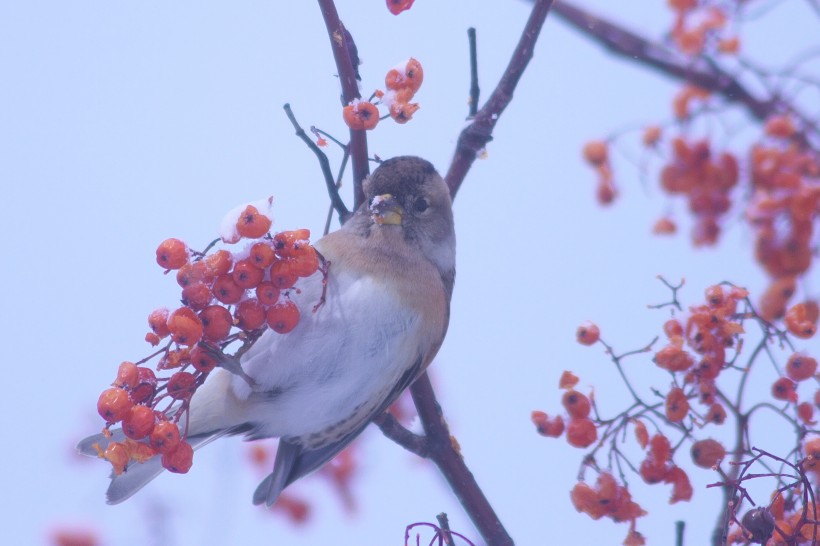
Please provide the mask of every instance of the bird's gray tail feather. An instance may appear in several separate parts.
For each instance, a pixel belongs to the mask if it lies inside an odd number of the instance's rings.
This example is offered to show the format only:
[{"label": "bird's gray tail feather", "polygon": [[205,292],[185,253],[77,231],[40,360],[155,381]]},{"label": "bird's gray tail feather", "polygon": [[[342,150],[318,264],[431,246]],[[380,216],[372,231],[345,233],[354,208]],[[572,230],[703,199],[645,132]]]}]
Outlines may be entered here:
[{"label": "bird's gray tail feather", "polygon": [[[106,493],[106,502],[113,505],[125,501],[159,475],[164,469],[161,464],[161,456],[157,455],[142,463],[134,462],[128,465],[126,471],[117,476],[112,473],[111,482]],[[81,454],[98,457],[98,447],[104,451],[110,442],[123,441],[125,437],[121,429],[111,430],[111,436],[107,437],[102,434],[91,435],[78,443],[77,449]],[[223,430],[210,433],[187,437],[187,441],[195,450],[228,433],[228,431]]]}]

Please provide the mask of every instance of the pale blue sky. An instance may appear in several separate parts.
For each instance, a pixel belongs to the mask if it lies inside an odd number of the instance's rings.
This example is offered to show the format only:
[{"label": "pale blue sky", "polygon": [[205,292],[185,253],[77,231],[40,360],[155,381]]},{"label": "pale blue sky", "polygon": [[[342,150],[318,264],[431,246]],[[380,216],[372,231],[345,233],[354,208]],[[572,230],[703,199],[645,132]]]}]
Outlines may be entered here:
[{"label": "pale blue sky", "polygon": [[[315,158],[296,137],[281,108],[288,101],[304,127],[314,124],[343,138],[335,72],[319,10],[313,2],[244,2],[124,2],[31,0],[0,5],[0,179],[5,190],[0,220],[6,241],[5,394],[0,400],[7,419],[2,495],[6,512],[3,538],[10,544],[45,544],[49,527],[62,523],[93,526],[111,546],[147,544],[153,530],[144,520],[159,509],[168,511],[159,525],[168,544],[401,544],[405,525],[448,512],[453,529],[479,539],[437,472],[371,430],[365,432],[361,476],[355,487],[361,512],[350,519],[324,482],[307,479],[293,487],[318,505],[311,525],[301,530],[250,505],[258,477],[245,463],[243,444],[224,440],[197,454],[193,470],[186,476],[165,475],[121,507],[104,505],[107,465],[73,458],[72,444],[100,426],[94,403],[122,360],[144,356],[145,316],[154,307],[173,304],[178,292],[172,280],[163,278],[153,259],[156,244],[171,235],[202,246],[213,237],[224,212],[241,202],[275,194],[276,229],[307,227],[320,234],[328,202]],[[568,367],[581,376],[581,386],[595,385],[599,402],[612,414],[625,395],[603,353],[574,343],[575,326],[588,318],[599,323],[606,339],[623,349],[640,347],[660,332],[661,316],[644,308],[667,297],[655,275],[688,279],[687,300],[694,303],[707,285],[729,279],[760,290],[765,278],[750,260],[751,238],[733,216],[721,251],[692,252],[685,235],[663,240],[648,236],[653,221],[667,210],[681,211],[623,161],[616,173],[622,196],[616,207],[604,211],[594,201],[594,175],[579,160],[583,142],[624,126],[668,119],[674,83],[606,54],[555,20],[548,20],[531,66],[498,125],[486,159],[476,163],[456,201],[458,268],[450,331],[433,369],[444,409],[471,468],[518,544],[571,543],[620,544],[627,528],[577,514],[568,501],[582,452],[536,435],[528,418],[531,409],[559,410],[558,376]],[[423,107],[405,127],[384,121],[369,137],[371,154],[424,156],[445,172],[468,107],[467,26],[478,28],[480,81],[486,98],[506,63],[529,11],[527,2],[418,1],[411,11],[394,18],[379,1],[346,0],[337,6],[359,47],[364,94],[382,86],[385,70],[412,55],[423,63],[426,80],[417,98]],[[688,520],[690,544],[703,543],[718,509],[718,495],[701,487],[716,477],[705,471],[697,475],[694,503],[667,509],[668,486],[648,488],[634,480],[637,500],[654,511],[638,525],[652,544],[670,544],[675,518]],[[816,43],[817,19],[802,1],[773,9],[771,25],[751,23],[743,30],[751,49],[773,65]],[[584,3],[656,36],[670,17],[661,0],[619,3],[591,0]],[[668,379],[649,374],[661,387]]]}]

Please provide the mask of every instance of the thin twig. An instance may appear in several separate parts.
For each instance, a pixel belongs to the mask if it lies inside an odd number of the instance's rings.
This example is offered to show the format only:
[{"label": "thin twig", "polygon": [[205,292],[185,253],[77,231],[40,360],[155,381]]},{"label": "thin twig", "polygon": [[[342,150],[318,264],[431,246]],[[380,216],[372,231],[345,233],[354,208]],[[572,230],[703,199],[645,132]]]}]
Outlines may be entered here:
[{"label": "thin twig", "polygon": [[534,47],[553,0],[536,0],[523,32],[505,71],[496,87],[485,104],[477,113],[472,122],[460,134],[454,156],[445,179],[450,190],[451,196],[455,196],[466,175],[479,153],[492,138],[492,133],[498,119],[512,99],[514,91],[529,62],[532,58]]},{"label": "thin twig", "polygon": [[473,118],[477,115],[480,92],[478,80],[477,49],[476,30],[473,26],[468,29],[468,35],[470,62],[470,77],[471,83],[470,88],[468,120]]},{"label": "thin twig", "polygon": [[453,536],[450,530],[448,517],[446,513],[442,512],[436,516],[441,530],[441,536],[443,540],[445,546],[456,546],[453,540]]},{"label": "thin twig", "polygon": [[385,412],[373,421],[380,429],[383,434],[391,440],[420,457],[425,458],[429,457],[430,452],[428,439],[424,436],[417,435],[401,425],[395,417],[390,412]]},{"label": "thin twig", "polygon": [[332,206],[339,213],[340,222],[344,223],[350,215],[350,213],[340,196],[331,171],[328,158],[307,134],[297,121],[289,104],[285,104],[283,107],[297,134],[314,153],[319,161],[321,170],[323,174]]}]

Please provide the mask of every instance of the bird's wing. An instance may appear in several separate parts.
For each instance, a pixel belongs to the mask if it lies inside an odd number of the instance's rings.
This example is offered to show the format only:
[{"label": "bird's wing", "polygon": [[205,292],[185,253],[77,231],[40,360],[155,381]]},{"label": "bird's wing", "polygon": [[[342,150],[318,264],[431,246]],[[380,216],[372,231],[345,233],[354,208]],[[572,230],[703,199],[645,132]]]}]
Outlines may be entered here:
[{"label": "bird's wing", "polygon": [[258,505],[264,503],[269,507],[275,503],[281,493],[289,484],[319,468],[338,454],[365,429],[373,417],[381,415],[416,378],[422,370],[423,358],[421,356],[412,367],[406,371],[399,382],[388,392],[386,397],[378,404],[376,411],[359,419],[352,430],[339,439],[324,445],[309,447],[297,438],[282,438],[279,442],[273,470],[258,486],[253,496],[253,503]]}]

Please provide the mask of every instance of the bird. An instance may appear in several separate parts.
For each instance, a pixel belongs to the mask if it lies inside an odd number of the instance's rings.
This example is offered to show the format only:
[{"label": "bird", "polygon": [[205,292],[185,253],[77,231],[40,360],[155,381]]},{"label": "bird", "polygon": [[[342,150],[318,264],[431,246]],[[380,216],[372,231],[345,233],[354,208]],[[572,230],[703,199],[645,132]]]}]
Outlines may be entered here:
[{"label": "bird", "polygon": [[[392,404],[426,369],[440,349],[448,328],[455,275],[455,236],[451,198],[447,185],[430,162],[415,156],[398,156],[382,162],[363,182],[364,201],[340,228],[316,241],[315,248],[329,265],[325,273],[318,272],[307,278],[293,298],[301,312],[300,322],[285,336],[268,329],[236,362],[223,355],[224,362],[193,395],[187,415],[187,440],[195,450],[226,435],[242,435],[248,440],[279,437],[273,470],[253,493],[253,504],[273,505],[285,487],[331,460]],[[143,463],[132,464],[121,475],[113,475],[105,497],[109,505],[125,501],[163,471],[157,456]],[[124,437],[119,429],[109,439],[97,434],[78,443],[79,452],[96,457],[100,445]]]}]

